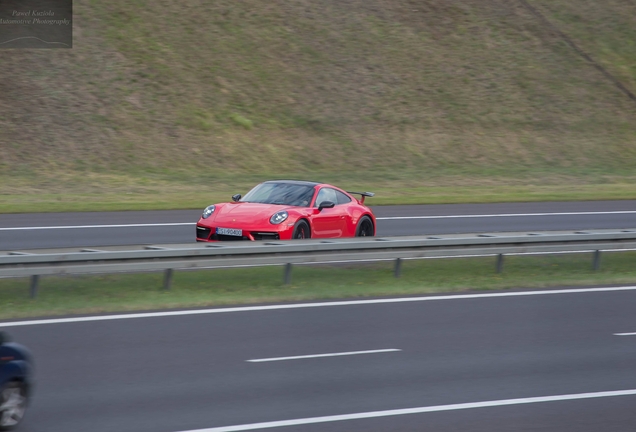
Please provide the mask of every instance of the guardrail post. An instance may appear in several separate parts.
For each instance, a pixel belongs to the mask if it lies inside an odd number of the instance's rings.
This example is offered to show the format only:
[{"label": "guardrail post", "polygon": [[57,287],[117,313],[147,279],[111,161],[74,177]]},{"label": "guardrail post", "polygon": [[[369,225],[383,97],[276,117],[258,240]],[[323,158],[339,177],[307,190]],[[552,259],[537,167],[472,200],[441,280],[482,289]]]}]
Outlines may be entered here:
[{"label": "guardrail post", "polygon": [[30,297],[34,300],[37,296],[39,281],[39,275],[32,275],[31,277],[30,290]]},{"label": "guardrail post", "polygon": [[497,256],[496,269],[496,273],[501,273],[503,269],[504,257],[504,255],[502,254],[498,254]]},{"label": "guardrail post", "polygon": [[163,289],[166,290],[170,290],[172,281],[173,269],[166,269],[164,273],[164,278]]},{"label": "guardrail post", "polygon": [[600,267],[601,253],[601,251],[600,250],[596,250],[594,251],[593,260],[593,269],[594,271],[598,271]]},{"label": "guardrail post", "polygon": [[401,258],[397,258],[395,262],[394,270],[394,274],[395,278],[400,278],[401,274],[402,259]]},{"label": "guardrail post", "polygon": [[286,265],[285,263],[284,280],[284,284],[286,285],[290,285],[291,283],[291,275],[292,265],[291,263],[287,263]]}]

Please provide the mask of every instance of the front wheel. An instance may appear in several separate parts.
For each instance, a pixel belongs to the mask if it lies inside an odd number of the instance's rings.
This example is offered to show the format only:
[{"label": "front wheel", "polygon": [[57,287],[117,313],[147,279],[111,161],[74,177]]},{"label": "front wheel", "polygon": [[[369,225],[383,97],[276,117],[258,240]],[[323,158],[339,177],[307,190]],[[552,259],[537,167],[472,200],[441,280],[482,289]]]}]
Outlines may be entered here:
[{"label": "front wheel", "polygon": [[356,231],[356,237],[374,236],[374,232],[373,223],[368,216],[363,216],[360,220],[357,226]]},{"label": "front wheel", "polygon": [[292,239],[306,239],[311,238],[311,234],[309,226],[307,222],[303,220],[300,220],[295,224],[292,236]]},{"label": "front wheel", "polygon": [[3,431],[10,430],[18,426],[25,414],[28,402],[26,384],[19,382],[10,382],[0,389],[0,430]]}]

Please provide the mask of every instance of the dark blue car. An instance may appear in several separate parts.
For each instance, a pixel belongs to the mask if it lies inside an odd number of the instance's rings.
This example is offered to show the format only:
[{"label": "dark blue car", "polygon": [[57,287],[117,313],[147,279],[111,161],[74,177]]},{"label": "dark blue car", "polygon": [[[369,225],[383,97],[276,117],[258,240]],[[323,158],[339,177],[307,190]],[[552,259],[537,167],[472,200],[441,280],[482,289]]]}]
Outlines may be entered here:
[{"label": "dark blue car", "polygon": [[32,388],[32,362],[30,352],[23,346],[16,343],[10,342],[6,333],[0,331],[0,431],[13,429],[18,426],[25,414]]}]

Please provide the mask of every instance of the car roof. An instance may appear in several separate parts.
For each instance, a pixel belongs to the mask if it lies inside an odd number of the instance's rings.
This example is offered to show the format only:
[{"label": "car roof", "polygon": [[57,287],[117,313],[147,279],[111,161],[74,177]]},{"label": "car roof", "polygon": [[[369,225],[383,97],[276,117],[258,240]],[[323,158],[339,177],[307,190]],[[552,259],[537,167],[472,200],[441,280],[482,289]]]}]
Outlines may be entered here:
[{"label": "car roof", "polygon": [[294,180],[270,180],[263,183],[280,183],[293,184],[309,186],[315,186],[320,185],[325,183],[308,181]]}]

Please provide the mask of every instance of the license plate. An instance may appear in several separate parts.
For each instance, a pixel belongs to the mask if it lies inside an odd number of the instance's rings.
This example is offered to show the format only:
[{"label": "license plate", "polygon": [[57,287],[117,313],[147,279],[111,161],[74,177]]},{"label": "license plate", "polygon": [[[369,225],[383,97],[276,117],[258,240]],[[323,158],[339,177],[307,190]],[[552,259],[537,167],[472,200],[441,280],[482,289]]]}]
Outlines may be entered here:
[{"label": "license plate", "polygon": [[241,229],[237,229],[223,228],[220,227],[216,228],[216,234],[222,235],[237,236],[242,236],[242,231]]}]

